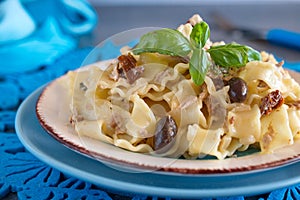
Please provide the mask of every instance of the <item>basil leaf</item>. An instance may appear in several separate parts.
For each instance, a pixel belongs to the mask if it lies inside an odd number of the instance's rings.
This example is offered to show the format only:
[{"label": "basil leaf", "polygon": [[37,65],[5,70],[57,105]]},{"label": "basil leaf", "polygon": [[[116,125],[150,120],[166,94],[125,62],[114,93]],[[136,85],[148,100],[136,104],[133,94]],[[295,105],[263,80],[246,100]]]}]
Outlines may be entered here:
[{"label": "basil leaf", "polygon": [[157,53],[169,55],[174,56],[179,56],[183,57],[188,55],[191,52],[190,43],[187,38],[178,31],[176,30],[170,29],[164,28],[166,29],[155,30],[157,31],[150,32],[142,36],[138,45],[131,51],[135,54],[139,54],[147,52],[157,52]]},{"label": "basil leaf", "polygon": [[210,36],[210,30],[208,24],[206,22],[202,21],[201,23],[198,23],[194,26],[190,35],[190,39],[193,46],[197,48],[203,48],[206,43],[206,42]]},{"label": "basil leaf", "polygon": [[248,46],[245,47],[248,49],[248,54],[247,52],[248,58],[248,62],[253,61],[260,61],[262,60],[260,52],[259,52]]},{"label": "basil leaf", "polygon": [[211,63],[210,62],[208,58],[207,52],[202,49],[197,48],[193,50],[193,52],[192,57],[191,57],[189,65],[189,71],[193,81],[196,85],[200,85],[203,84],[208,68]]},{"label": "basil leaf", "polygon": [[261,60],[261,57],[259,52],[255,50],[250,47],[234,43],[229,44],[216,46],[211,47],[208,51],[209,52],[211,57],[216,64],[223,67],[238,67],[245,66],[247,62],[248,62],[256,60]]}]

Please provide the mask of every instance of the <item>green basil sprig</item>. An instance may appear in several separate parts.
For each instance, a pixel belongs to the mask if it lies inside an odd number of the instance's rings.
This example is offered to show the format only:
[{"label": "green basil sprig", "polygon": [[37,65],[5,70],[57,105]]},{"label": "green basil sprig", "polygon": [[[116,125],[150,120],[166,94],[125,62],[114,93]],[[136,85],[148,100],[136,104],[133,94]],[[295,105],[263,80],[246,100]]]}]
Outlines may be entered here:
[{"label": "green basil sprig", "polygon": [[[219,66],[227,68],[232,67],[239,68],[237,67],[245,66],[248,61],[261,60],[261,56],[259,52],[250,47],[234,43],[224,45],[214,46],[207,50],[203,49],[210,35],[210,30],[208,24],[205,22],[201,22],[194,26],[190,35],[190,41],[182,34],[179,31],[167,28],[150,32],[142,36],[137,46],[132,50],[134,54],[139,54],[148,52],[157,53],[174,56],[179,56],[184,57],[188,55],[192,52],[189,64],[189,71],[193,81],[197,85],[201,85],[204,81],[205,77],[210,66],[214,63]],[[210,54],[211,60],[208,58]]]},{"label": "green basil sprig", "polygon": [[156,30],[152,32],[147,33],[141,37],[140,41],[137,45],[133,50],[134,55],[135,54],[139,54],[147,52],[156,52],[162,54],[174,56],[179,56],[184,57],[188,55],[190,53],[191,49],[190,43],[187,38],[182,35],[179,31],[171,29],[166,28],[164,29]]},{"label": "green basil sprig", "polygon": [[196,48],[195,50],[194,48],[189,64],[189,71],[193,81],[196,85],[201,85],[204,81],[208,68],[209,67],[211,63],[208,58],[207,52],[201,48]]},{"label": "green basil sprig", "polygon": [[194,26],[190,35],[190,40],[193,47],[193,51],[189,64],[189,70],[191,77],[193,81],[196,85],[200,85],[203,83],[209,67],[211,63],[208,58],[207,52],[202,49],[205,45],[207,41],[210,36],[210,30],[208,24],[204,22],[200,22],[202,23],[198,23]]},{"label": "green basil sprig", "polygon": [[256,60],[261,60],[261,56],[260,53],[250,47],[234,43],[229,44],[216,46],[212,46],[210,49],[206,50],[209,52],[212,59],[215,63],[216,64],[223,67],[238,67],[245,66],[247,62],[253,61]]},{"label": "green basil sprig", "polygon": [[198,23],[194,26],[190,35],[190,39],[192,44],[195,48],[203,48],[206,42],[210,36],[210,30],[208,24],[204,22],[200,22],[202,23]]}]

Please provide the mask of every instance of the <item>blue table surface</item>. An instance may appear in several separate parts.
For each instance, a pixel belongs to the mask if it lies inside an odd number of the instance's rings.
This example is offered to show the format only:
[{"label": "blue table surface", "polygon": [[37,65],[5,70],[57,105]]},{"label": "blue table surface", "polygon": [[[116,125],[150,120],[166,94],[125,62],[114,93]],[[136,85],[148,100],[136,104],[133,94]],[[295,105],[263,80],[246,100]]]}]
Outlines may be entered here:
[{"label": "blue table surface", "polygon": [[[68,71],[79,67],[82,61],[92,48],[85,46],[94,46],[100,41],[111,35],[124,29],[142,25],[139,21],[144,20],[144,26],[155,26],[155,21],[160,26],[176,26],[175,21],[188,16],[197,11],[197,9],[204,10],[204,14],[208,16],[214,9],[223,10],[219,7],[205,5],[196,7],[186,6],[184,10],[180,7],[176,7],[171,8],[167,6],[163,7],[152,6],[148,7],[118,7],[100,6],[96,8],[99,13],[99,24],[96,30],[93,34],[81,38],[81,46],[83,47],[70,52],[58,59],[53,63],[31,71],[4,75],[0,77],[0,159],[0,199],[40,199],[41,195],[47,199],[153,199],[170,199],[167,197],[149,197],[137,194],[120,194],[108,190],[63,174],[59,171],[50,167],[43,163],[27,152],[16,136],[14,126],[15,115],[19,105],[28,95],[40,86],[60,76]],[[299,70],[300,56],[300,52],[293,50],[264,43],[250,41],[240,40],[246,42],[259,49],[270,51],[280,58],[286,59],[288,67]],[[291,187],[279,189],[266,194],[252,197],[228,197],[220,199],[300,199],[300,185],[296,185]],[[224,6],[229,10],[239,8],[238,14],[245,18],[248,14],[248,8],[244,6],[236,7]],[[291,18],[297,17],[295,13],[288,13],[286,4],[280,8]],[[41,181],[46,182],[41,190],[37,190],[35,186]],[[289,24],[282,24],[287,28],[294,29],[294,21]],[[267,12],[277,11],[278,7],[271,7]],[[216,31],[216,38],[223,36],[221,31]],[[119,13],[122,11],[127,13],[125,17]],[[265,19],[272,22],[270,26],[276,24],[270,19]],[[174,13],[170,10],[176,11],[177,16],[173,17]],[[240,23],[235,18],[235,23]],[[154,12],[159,14],[152,16]],[[264,25],[258,24],[258,28]],[[228,17],[234,19],[233,15]],[[296,7],[291,9],[295,11]],[[251,17],[250,22],[254,20]],[[247,12],[243,12],[245,8]]]}]

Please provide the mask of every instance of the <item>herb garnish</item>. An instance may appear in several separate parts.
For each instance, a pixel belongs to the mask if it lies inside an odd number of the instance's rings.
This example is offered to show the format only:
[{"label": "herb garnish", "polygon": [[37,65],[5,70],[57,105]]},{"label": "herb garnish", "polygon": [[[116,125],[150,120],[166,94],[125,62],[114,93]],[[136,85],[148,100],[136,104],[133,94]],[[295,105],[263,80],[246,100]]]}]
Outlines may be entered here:
[{"label": "herb garnish", "polygon": [[137,46],[133,49],[133,53],[135,54],[139,54],[148,52],[152,52],[152,53],[156,52],[162,54],[174,56],[179,56],[184,57],[188,55],[190,53],[191,49],[190,43],[187,38],[182,35],[179,31],[171,29],[165,28],[166,29],[162,29],[147,33],[141,37],[140,41]]},{"label": "herb garnish", "polygon": [[247,62],[253,61],[256,60],[261,60],[261,56],[260,53],[250,47],[242,45],[236,43],[233,43],[229,44],[216,46],[212,46],[210,49],[206,50],[209,52],[212,59],[215,63],[216,64],[223,67],[234,67],[239,68],[237,67],[245,66]]},{"label": "herb garnish", "polygon": [[211,63],[208,58],[207,52],[203,49],[207,41],[210,36],[210,32],[208,24],[204,22],[200,23],[198,23],[194,26],[190,35],[190,40],[193,47],[193,51],[189,64],[189,71],[193,81],[196,85],[201,85],[204,81],[206,74]]},{"label": "herb garnish", "polygon": [[[261,60],[261,56],[259,52],[248,46],[232,43],[223,45],[213,46],[206,50],[203,49],[210,35],[210,30],[208,24],[203,21],[194,26],[190,35],[190,41],[181,33],[176,30],[166,28],[150,32],[142,36],[139,43],[133,50],[134,55],[148,52],[157,53],[174,56],[179,56],[184,57],[191,54],[191,58],[189,64],[189,69],[193,82],[197,85],[201,85],[204,81],[207,72],[210,66],[214,64],[224,68],[232,67],[237,68],[245,66],[248,61]],[[212,59],[209,59],[208,53]]]}]

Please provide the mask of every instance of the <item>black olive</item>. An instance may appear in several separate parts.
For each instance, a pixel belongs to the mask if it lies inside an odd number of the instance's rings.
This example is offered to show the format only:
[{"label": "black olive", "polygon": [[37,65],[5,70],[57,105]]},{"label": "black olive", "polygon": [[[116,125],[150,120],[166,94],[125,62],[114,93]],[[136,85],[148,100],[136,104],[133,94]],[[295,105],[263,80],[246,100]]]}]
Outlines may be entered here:
[{"label": "black olive", "polygon": [[231,103],[238,102],[236,103],[240,103],[242,102],[246,99],[247,95],[248,89],[246,82],[242,79],[238,77],[233,77],[228,81],[228,85],[230,86],[228,93],[230,98]]},{"label": "black olive", "polygon": [[177,127],[176,123],[172,117],[170,116],[163,116],[157,123],[157,124],[154,137],[154,150],[158,150],[163,148],[164,147],[168,146],[168,144],[171,144],[177,133]]}]

